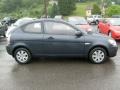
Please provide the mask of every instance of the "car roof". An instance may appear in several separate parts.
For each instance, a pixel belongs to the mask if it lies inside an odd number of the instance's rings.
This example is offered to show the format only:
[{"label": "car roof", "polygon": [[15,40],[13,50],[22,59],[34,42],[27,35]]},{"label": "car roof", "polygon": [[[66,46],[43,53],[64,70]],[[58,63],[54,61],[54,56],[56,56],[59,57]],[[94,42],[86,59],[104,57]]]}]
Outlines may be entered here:
[{"label": "car roof", "polygon": [[27,23],[27,22],[35,20],[35,18],[21,18],[19,19],[13,24],[18,26],[26,23]]},{"label": "car roof", "polygon": [[47,18],[40,18],[42,19],[37,19],[29,21],[29,22],[33,22],[46,21],[52,21],[59,22],[57,21],[62,22],[66,22],[63,20],[59,19]]},{"label": "car roof", "polygon": [[19,25],[19,27],[26,25],[25,24],[37,22],[46,21],[61,22],[66,23],[67,23],[67,22],[61,19],[48,18],[43,18],[39,19],[36,19],[28,21],[23,24]]}]

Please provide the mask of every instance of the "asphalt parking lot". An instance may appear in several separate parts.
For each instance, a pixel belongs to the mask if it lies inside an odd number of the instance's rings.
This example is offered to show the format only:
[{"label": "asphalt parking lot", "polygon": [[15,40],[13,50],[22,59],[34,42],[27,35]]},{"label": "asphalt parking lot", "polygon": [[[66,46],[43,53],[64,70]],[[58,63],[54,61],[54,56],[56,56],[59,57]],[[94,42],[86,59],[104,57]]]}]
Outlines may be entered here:
[{"label": "asphalt parking lot", "polygon": [[[34,59],[34,62],[31,63],[27,65],[18,65],[12,57],[8,55],[5,49],[6,43],[6,39],[2,38],[0,38],[0,90],[120,90],[120,84],[119,86],[120,80],[120,42],[117,42],[119,48],[117,56],[108,60],[108,61],[102,64],[96,65],[98,64],[94,64],[88,63],[88,61],[83,59],[77,58],[48,58]],[[94,25],[93,28],[96,28]]]}]

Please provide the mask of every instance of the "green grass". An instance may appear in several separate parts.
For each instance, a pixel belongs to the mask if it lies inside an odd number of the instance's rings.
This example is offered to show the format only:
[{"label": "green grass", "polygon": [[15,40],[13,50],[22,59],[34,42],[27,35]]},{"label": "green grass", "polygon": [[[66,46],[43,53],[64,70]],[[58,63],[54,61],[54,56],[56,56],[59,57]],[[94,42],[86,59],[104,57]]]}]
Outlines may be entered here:
[{"label": "green grass", "polygon": [[92,6],[94,2],[88,2],[84,3],[77,3],[76,6],[76,10],[74,11],[73,12],[70,16],[86,16],[86,7],[90,5]]},{"label": "green grass", "polygon": [[76,10],[74,11],[72,15],[79,16],[85,16],[86,12],[86,10],[87,4],[85,3],[78,3],[76,6]]}]

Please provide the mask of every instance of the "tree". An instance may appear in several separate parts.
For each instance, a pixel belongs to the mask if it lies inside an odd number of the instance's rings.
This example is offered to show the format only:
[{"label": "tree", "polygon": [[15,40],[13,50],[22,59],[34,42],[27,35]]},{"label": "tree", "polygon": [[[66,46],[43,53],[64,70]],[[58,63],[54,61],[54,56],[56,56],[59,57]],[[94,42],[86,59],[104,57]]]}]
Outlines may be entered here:
[{"label": "tree", "polygon": [[109,7],[106,9],[106,15],[109,16],[116,15],[120,14],[120,6],[118,5],[113,5]]},{"label": "tree", "polygon": [[101,10],[97,4],[93,4],[93,7],[92,14],[101,14]]},{"label": "tree", "polygon": [[44,10],[43,6],[44,7],[43,3],[45,3],[43,1],[45,0],[0,0],[0,18],[9,17],[9,16],[17,18],[30,16],[31,17],[41,17],[43,14]]},{"label": "tree", "polygon": [[72,11],[76,9],[76,4],[75,6],[76,2],[75,0],[58,0],[58,5],[60,13],[60,14],[64,15],[68,15],[72,13]]},{"label": "tree", "polygon": [[22,3],[22,1],[20,0],[1,0],[1,3],[0,8],[2,12],[11,12],[15,10],[16,8],[21,7]]},{"label": "tree", "polygon": [[96,3],[99,5],[103,6],[103,4],[105,8],[106,7],[110,6],[112,1],[110,0],[96,0]]},{"label": "tree", "polygon": [[59,14],[59,10],[57,5],[55,4],[54,4],[51,9],[50,16],[53,17],[54,17],[54,16]]}]

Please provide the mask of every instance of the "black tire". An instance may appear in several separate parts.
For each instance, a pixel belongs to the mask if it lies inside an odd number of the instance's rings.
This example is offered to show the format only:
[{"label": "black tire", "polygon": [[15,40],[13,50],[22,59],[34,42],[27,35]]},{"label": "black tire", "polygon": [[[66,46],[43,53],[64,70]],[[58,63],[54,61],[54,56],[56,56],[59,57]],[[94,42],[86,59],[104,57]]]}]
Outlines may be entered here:
[{"label": "black tire", "polygon": [[97,19],[95,23],[97,26],[99,23],[99,21]]},{"label": "black tire", "polygon": [[[26,64],[30,63],[31,59],[31,55],[30,51],[25,48],[19,48],[15,50],[14,53],[14,57],[17,62],[17,63],[22,64]],[[24,56],[22,57],[21,55],[22,60],[21,58],[21,62],[20,59],[17,58],[20,58],[16,56],[20,56],[17,54],[21,51],[24,51]],[[27,57],[26,61],[24,57],[24,61],[22,61],[23,57],[27,56],[25,57]]]},{"label": "black tire", "polygon": [[[92,49],[89,54],[89,59],[92,63],[97,64],[103,63],[107,58],[107,53],[105,49],[100,47],[95,47],[97,48]],[[99,54],[99,59],[94,60],[96,59],[94,57],[93,59],[93,55],[96,54],[94,53],[98,51],[101,51],[102,54],[100,55],[102,56],[103,53],[104,55],[105,56],[101,58],[104,58],[100,60],[100,56]],[[97,61],[98,60],[100,61]]]}]

